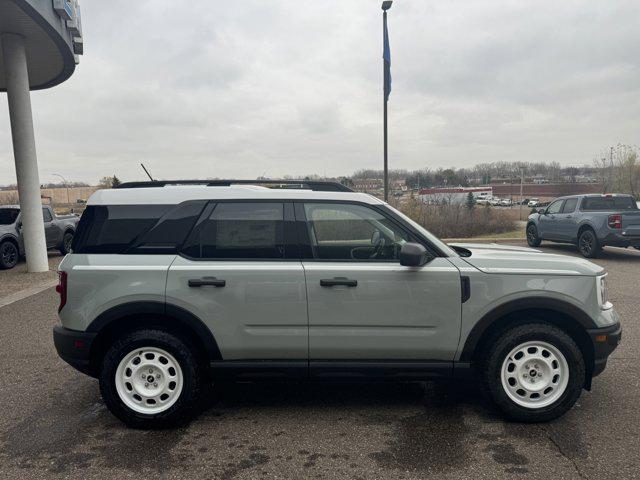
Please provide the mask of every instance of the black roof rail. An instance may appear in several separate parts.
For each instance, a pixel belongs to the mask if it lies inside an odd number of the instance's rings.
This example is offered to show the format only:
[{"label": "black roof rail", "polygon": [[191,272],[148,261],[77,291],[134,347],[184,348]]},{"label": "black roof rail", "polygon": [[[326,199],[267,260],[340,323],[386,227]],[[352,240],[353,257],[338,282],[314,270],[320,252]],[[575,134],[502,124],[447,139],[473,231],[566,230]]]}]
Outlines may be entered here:
[{"label": "black roof rail", "polygon": [[275,180],[270,179],[266,180],[159,180],[149,181],[127,182],[121,184],[114,188],[122,189],[125,188],[144,188],[163,187],[169,185],[191,185],[214,186],[249,185],[270,185],[274,188],[289,189],[305,189],[315,191],[338,192],[354,192],[350,188],[338,182],[328,181],[304,180]]}]

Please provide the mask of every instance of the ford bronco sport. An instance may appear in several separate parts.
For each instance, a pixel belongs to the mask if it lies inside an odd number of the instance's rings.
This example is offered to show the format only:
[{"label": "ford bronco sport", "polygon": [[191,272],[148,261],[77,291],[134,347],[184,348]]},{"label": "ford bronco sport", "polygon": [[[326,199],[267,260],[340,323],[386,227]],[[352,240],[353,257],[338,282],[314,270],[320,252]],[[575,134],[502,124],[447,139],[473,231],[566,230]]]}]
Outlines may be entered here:
[{"label": "ford bronco sport", "polygon": [[59,266],[60,324],[54,327],[54,340],[59,355],[78,370],[98,378],[103,399],[112,413],[130,426],[153,427],[176,424],[193,414],[212,381],[292,378],[318,380],[334,378],[419,381],[427,379],[472,376],[508,418],[526,422],[548,421],[565,413],[604,368],[622,333],[618,316],[607,299],[604,269],[584,259],[541,253],[533,249],[492,245],[448,245],[383,201],[336,184],[321,182],[277,182],[269,188],[248,181],[136,182],[93,194],[80,221],[70,253]]}]

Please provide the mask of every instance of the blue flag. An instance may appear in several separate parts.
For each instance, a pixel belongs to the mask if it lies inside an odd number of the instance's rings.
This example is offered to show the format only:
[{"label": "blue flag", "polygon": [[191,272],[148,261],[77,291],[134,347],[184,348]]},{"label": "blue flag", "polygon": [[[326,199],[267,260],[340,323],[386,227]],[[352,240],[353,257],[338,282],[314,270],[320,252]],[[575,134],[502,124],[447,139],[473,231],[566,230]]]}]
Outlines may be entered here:
[{"label": "blue flag", "polygon": [[391,92],[391,86],[392,82],[391,73],[391,66],[390,53],[389,38],[386,21],[385,21],[384,25],[383,40],[383,49],[384,71],[384,92],[385,100],[387,100]]}]

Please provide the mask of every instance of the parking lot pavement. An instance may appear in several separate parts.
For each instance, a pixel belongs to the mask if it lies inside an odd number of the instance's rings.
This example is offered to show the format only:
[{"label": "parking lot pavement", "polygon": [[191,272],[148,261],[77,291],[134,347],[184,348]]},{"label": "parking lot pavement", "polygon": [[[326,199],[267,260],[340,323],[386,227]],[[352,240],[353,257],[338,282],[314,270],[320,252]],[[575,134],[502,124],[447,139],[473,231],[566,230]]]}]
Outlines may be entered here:
[{"label": "parking lot pavement", "polygon": [[20,261],[17,266],[9,270],[0,270],[0,305],[2,305],[2,299],[30,289],[36,289],[40,287],[50,286],[51,283],[57,279],[56,270],[63,257],[59,252],[48,252],[49,267],[50,271],[46,272],[28,274],[25,260]]},{"label": "parking lot pavement", "polygon": [[[595,262],[608,268],[610,295],[624,322],[623,341],[603,374],[594,381],[593,392],[584,392],[575,408],[554,423],[532,425],[506,423],[480,397],[473,383],[381,384],[242,384],[225,386],[201,416],[186,427],[168,431],[140,431],[127,429],[109,414],[100,398],[97,382],[72,370],[56,357],[49,328],[55,323],[56,294],[50,289],[0,309],[0,478],[100,478],[162,478],[253,479],[258,478],[397,479],[562,478],[637,479],[640,466],[640,375],[639,370],[640,252],[611,249]],[[574,255],[572,247],[544,245],[543,250]]]}]

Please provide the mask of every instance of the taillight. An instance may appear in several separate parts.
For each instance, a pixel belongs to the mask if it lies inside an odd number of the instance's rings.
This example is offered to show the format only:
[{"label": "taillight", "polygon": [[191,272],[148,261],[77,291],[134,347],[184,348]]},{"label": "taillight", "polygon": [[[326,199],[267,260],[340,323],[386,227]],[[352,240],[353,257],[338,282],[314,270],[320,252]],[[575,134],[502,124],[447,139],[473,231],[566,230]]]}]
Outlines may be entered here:
[{"label": "taillight", "polygon": [[60,296],[60,301],[58,309],[58,313],[62,310],[66,303],[67,299],[67,272],[59,271],[58,273],[59,281],[56,287],[56,291]]},{"label": "taillight", "polygon": [[622,218],[621,214],[614,214],[608,216],[608,226],[613,229],[621,229],[622,227]]}]

